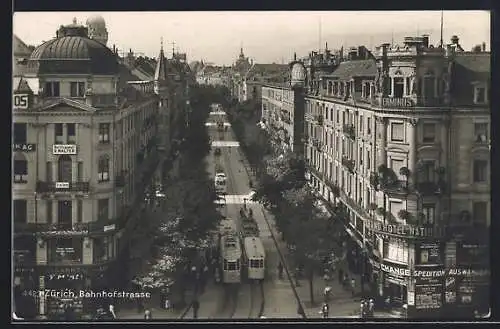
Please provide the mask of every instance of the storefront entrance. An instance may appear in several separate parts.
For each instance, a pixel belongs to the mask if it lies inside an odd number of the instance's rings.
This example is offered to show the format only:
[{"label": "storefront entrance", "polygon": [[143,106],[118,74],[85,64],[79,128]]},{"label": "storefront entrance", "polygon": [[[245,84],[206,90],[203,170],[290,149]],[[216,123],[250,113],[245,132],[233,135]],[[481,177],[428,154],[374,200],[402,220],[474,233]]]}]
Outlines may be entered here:
[{"label": "storefront entrance", "polygon": [[384,274],[385,279],[384,282],[384,296],[386,305],[390,308],[402,308],[407,302],[407,289],[405,279],[393,276],[388,274]]}]

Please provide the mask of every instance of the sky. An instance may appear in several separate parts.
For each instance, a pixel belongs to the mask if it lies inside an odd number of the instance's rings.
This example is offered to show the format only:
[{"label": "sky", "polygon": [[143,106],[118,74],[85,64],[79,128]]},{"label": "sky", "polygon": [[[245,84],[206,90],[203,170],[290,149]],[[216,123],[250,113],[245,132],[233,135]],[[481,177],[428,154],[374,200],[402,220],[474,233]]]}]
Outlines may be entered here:
[{"label": "sky", "polygon": [[[236,60],[242,46],[246,55],[258,63],[288,63],[293,57],[295,51],[300,58],[313,50],[324,49],[326,42],[329,49],[363,45],[371,49],[385,42],[402,43],[404,37],[429,34],[431,44],[439,44],[441,11],[325,11],[321,12],[309,11],[262,11],[242,12],[219,11],[199,12],[15,12],[13,18],[13,32],[26,43],[37,46],[54,37],[59,25],[71,24],[74,17],[78,23],[85,24],[87,18],[97,14],[105,19],[109,36],[108,47],[115,45],[118,49],[127,51],[131,49],[136,53],[151,57],[157,57],[163,37],[166,54],[171,54],[173,47],[178,51],[187,53],[188,61],[201,60],[219,65],[230,65]],[[445,43],[449,43],[452,35],[457,35],[463,48],[468,51],[474,46],[483,42],[490,48],[490,11],[443,11],[443,38]]]}]

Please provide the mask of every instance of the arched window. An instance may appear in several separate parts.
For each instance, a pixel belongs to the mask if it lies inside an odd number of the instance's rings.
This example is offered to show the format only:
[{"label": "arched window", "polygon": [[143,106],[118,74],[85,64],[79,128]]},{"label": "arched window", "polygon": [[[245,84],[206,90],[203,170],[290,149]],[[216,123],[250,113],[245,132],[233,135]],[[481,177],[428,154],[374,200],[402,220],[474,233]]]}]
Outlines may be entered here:
[{"label": "arched window", "polygon": [[72,180],[72,160],[70,156],[68,155],[61,155],[58,160],[58,181],[61,182],[71,182]]},{"label": "arched window", "polygon": [[28,171],[27,161],[24,154],[20,153],[15,153],[14,158],[14,183],[27,183],[27,179]]},{"label": "arched window", "polygon": [[109,173],[109,157],[106,155],[99,157],[98,166],[98,178],[99,182],[106,182],[110,180]]},{"label": "arched window", "polygon": [[431,98],[436,97],[436,80],[434,72],[431,70],[427,70],[423,78],[423,96],[426,98]]}]

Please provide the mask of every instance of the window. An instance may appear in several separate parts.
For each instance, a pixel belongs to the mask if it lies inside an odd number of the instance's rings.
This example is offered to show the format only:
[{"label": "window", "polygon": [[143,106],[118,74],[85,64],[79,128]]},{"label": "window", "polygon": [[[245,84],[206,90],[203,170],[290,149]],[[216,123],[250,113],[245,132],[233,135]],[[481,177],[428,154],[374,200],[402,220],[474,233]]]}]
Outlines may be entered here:
[{"label": "window", "polygon": [[424,216],[423,219],[424,222],[421,224],[434,224],[435,222],[435,205],[433,204],[423,204],[422,208],[422,212]]},{"label": "window", "polygon": [[368,149],[367,153],[366,162],[366,166],[368,170],[371,168],[371,153]]},{"label": "window", "polygon": [[63,143],[63,138],[62,140],[63,134],[63,124],[61,123],[55,123],[54,126],[55,142],[56,144],[60,144]]},{"label": "window", "polygon": [[394,85],[393,86],[394,90],[393,91],[393,97],[396,98],[402,98],[404,95],[404,78],[402,77],[394,77],[393,80]]},{"label": "window", "polygon": [[70,156],[68,155],[61,155],[58,160],[58,181],[61,182],[72,182],[72,160]]},{"label": "window", "polygon": [[484,87],[475,87],[474,92],[474,103],[477,104],[485,104],[486,102],[486,88]]},{"label": "window", "polygon": [[408,261],[408,248],[407,244],[403,241],[399,240],[391,240],[389,241],[385,240],[383,244],[384,248],[384,257],[391,260],[398,262],[407,263]]},{"label": "window", "polygon": [[53,201],[51,200],[46,200],[46,217],[47,215],[46,222],[48,223],[52,223],[54,222],[53,217]]},{"label": "window", "polygon": [[107,199],[99,199],[98,202],[98,220],[101,221],[107,221],[109,218],[109,199],[105,198]]},{"label": "window", "polygon": [[435,180],[435,161],[433,160],[424,160],[423,162],[422,160],[419,170],[419,181],[422,182],[434,182]]},{"label": "window", "polygon": [[436,124],[432,123],[424,123],[423,126],[423,143],[434,143],[436,138]]},{"label": "window", "polygon": [[391,126],[391,141],[402,142],[404,141],[404,124],[402,123],[392,123]]},{"label": "window", "polygon": [[483,143],[488,141],[488,123],[475,123],[474,125],[474,129],[475,141],[479,143]]},{"label": "window", "polygon": [[14,141],[13,139],[14,144],[22,144],[27,143],[27,124],[25,123],[14,123]]},{"label": "window", "polygon": [[359,119],[359,129],[360,133],[363,133],[363,125],[364,123],[363,116],[360,116]]},{"label": "window", "polygon": [[67,126],[67,135],[70,136],[75,136],[76,134],[76,124],[74,123],[68,123]]},{"label": "window", "polygon": [[70,96],[73,97],[84,97],[85,95],[85,83],[83,82],[71,82],[70,85]]},{"label": "window", "polygon": [[27,200],[22,200],[18,199],[13,201],[13,210],[14,222],[17,223],[26,223],[27,221]]},{"label": "window", "polygon": [[59,97],[60,95],[60,83],[58,82],[46,82],[45,85],[45,96],[48,97]]},{"label": "window", "polygon": [[47,182],[52,182],[53,180],[52,169],[53,171],[52,163],[50,162],[46,162],[46,178]]},{"label": "window", "polygon": [[473,205],[473,222],[475,223],[482,224],[486,224],[487,222],[487,202],[484,202],[480,201],[478,202],[474,202]]},{"label": "window", "polygon": [[371,118],[368,117],[367,120],[367,134],[370,135],[371,133]]},{"label": "window", "polygon": [[58,201],[58,221],[57,221],[61,228],[62,229],[71,229],[72,227],[72,201],[70,200],[60,200],[62,201]]},{"label": "window", "polygon": [[399,201],[390,201],[389,204],[389,212],[396,220],[396,218],[399,219],[398,215],[399,211],[403,209],[403,203]]},{"label": "window", "polygon": [[110,141],[110,124],[108,123],[100,123],[99,126],[99,142],[102,143],[109,143]]},{"label": "window", "polygon": [[404,160],[396,159],[392,159],[391,157],[391,168],[397,176],[399,180],[406,180],[406,178],[400,174],[400,170],[403,166],[404,168]]},{"label": "window", "polygon": [[83,162],[81,161],[79,161],[77,167],[77,180],[80,182],[84,181],[83,180]]},{"label": "window", "polygon": [[77,202],[77,222],[80,223],[82,222],[83,214],[83,201],[80,199],[78,199]]},{"label": "window", "polygon": [[333,123],[334,118],[333,120],[334,116],[334,113],[333,108],[330,108],[330,122],[331,120]]},{"label": "window", "polygon": [[423,79],[424,89],[424,95],[422,95],[426,98],[432,98],[436,96],[435,93],[435,86],[436,80],[432,71],[428,71],[424,77]]},{"label": "window", "polygon": [[474,160],[473,165],[473,178],[475,183],[482,182],[486,182],[487,180],[487,166],[488,164],[486,160]]},{"label": "window", "polygon": [[20,153],[16,153],[14,157],[14,183],[27,183],[28,168],[28,164],[24,154]]},{"label": "window", "polygon": [[98,178],[99,182],[102,182],[109,181],[110,177],[109,176],[109,159],[107,156],[103,156],[99,159],[98,166]]}]

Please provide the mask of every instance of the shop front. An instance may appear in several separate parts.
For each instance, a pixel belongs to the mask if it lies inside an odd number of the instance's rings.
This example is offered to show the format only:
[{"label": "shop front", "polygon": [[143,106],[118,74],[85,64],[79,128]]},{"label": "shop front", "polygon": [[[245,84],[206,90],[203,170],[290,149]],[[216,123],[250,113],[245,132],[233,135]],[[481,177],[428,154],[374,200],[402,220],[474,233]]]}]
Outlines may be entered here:
[{"label": "shop front", "polygon": [[384,300],[384,304],[387,308],[394,309],[403,309],[403,305],[407,304],[408,291],[408,287],[410,272],[406,265],[396,264],[385,260],[380,264],[382,283],[382,288]]}]

